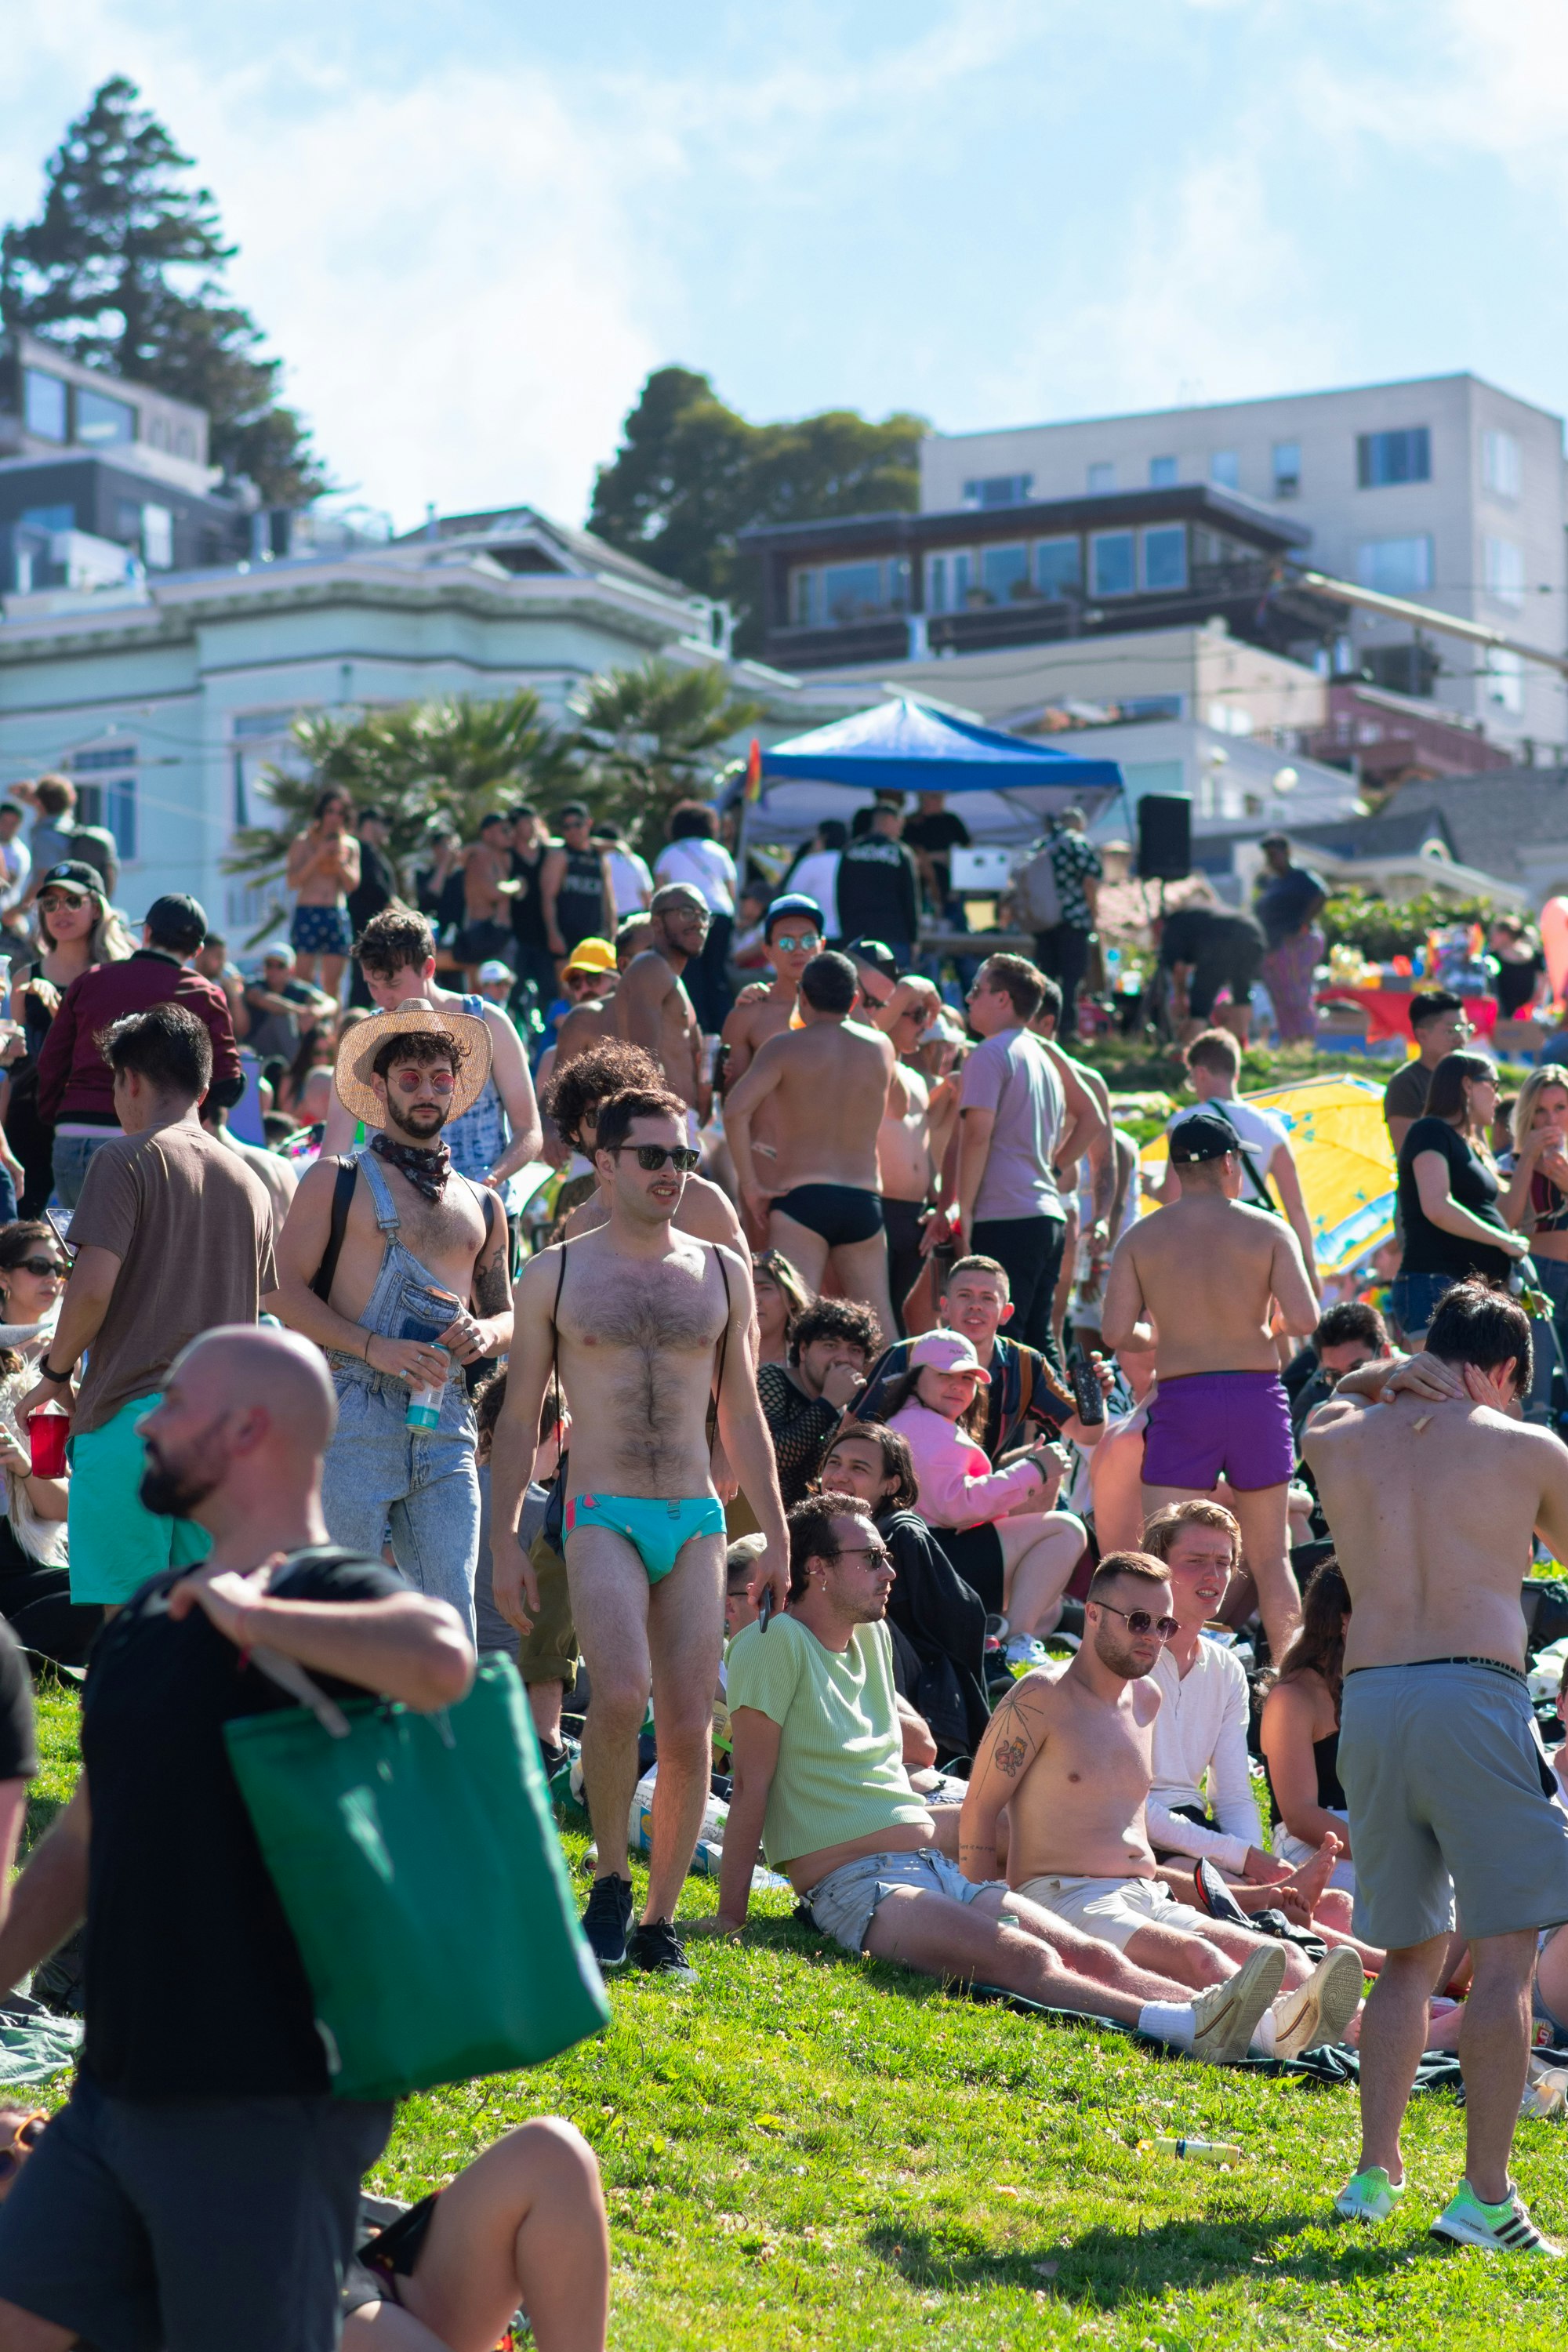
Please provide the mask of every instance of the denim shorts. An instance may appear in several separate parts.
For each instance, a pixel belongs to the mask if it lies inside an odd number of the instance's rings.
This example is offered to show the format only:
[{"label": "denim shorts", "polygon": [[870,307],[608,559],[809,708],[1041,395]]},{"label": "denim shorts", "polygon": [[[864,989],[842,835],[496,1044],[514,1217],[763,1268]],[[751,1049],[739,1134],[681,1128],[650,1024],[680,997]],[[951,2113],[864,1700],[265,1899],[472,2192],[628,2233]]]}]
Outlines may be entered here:
[{"label": "denim shorts", "polygon": [[804,1899],[818,1931],[833,1938],[851,1956],[860,1955],[875,1913],[885,1896],[898,1887],[910,1887],[921,1894],[937,1895],[966,1906],[994,1887],[1005,1892],[1005,1882],[967,1880],[955,1863],[933,1846],[911,1852],[873,1854],[842,1864],[812,1888]]}]

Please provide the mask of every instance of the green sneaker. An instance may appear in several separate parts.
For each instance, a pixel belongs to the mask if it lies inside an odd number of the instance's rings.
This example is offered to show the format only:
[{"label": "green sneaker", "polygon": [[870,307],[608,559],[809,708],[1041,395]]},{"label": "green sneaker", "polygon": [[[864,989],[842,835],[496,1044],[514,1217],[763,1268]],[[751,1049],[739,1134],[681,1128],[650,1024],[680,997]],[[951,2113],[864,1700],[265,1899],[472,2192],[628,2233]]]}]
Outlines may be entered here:
[{"label": "green sneaker", "polygon": [[1405,2183],[1394,2184],[1384,2168],[1375,2167],[1365,2169],[1354,2175],[1334,2200],[1334,2213],[1342,2220],[1376,2223],[1389,2221],[1405,2192]]},{"label": "green sneaker", "polygon": [[1546,2238],[1535,2226],[1520,2194],[1510,2182],[1509,2198],[1500,2204],[1487,2204],[1478,2198],[1467,2179],[1463,2181],[1450,2204],[1431,2226],[1430,2235],[1461,2246],[1476,2246],[1489,2251],[1522,2252],[1551,2258],[1563,2258],[1563,2248]]}]

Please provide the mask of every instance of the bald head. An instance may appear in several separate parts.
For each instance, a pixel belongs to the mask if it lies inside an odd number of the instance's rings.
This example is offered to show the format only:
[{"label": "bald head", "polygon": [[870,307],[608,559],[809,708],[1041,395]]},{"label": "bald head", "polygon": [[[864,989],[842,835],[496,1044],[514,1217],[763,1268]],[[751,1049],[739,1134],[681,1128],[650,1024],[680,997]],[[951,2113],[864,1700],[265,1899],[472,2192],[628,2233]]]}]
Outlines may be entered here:
[{"label": "bald head", "polygon": [[321,1351],[292,1331],[249,1326],[220,1327],[201,1336],[183,1351],[171,1370],[170,1380],[198,1393],[210,1412],[264,1414],[270,1432],[291,1454],[314,1459],[323,1456],[336,1425],[337,1409],[334,1389]]}]

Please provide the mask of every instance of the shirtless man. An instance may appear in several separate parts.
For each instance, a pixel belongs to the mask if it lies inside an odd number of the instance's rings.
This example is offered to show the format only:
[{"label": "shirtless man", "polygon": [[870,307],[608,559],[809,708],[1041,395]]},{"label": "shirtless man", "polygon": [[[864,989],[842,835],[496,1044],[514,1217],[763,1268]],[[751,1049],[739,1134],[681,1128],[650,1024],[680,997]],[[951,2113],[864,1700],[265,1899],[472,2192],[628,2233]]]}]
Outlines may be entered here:
[{"label": "shirtless man", "polygon": [[291,842],[286,862],[285,885],[298,895],[289,939],[296,955],[296,977],[313,982],[317,960],[321,961],[322,988],[335,998],[353,940],[346,895],[359,886],[360,845],[348,828],[353,809],[347,794],[329,787],[316,798],[310,827]]},{"label": "shirtless man", "polygon": [[1495,2250],[1560,2253],[1534,2227],[1508,2174],[1530,2046],[1531,1982],[1539,1930],[1568,1919],[1568,1823],[1547,1792],[1552,1785],[1527,1690],[1521,1586],[1536,1529],[1557,1558],[1568,1548],[1568,1452],[1554,1435],[1520,1418],[1532,1372],[1530,1323],[1520,1306],[1477,1282],[1455,1286],[1438,1304],[1422,1356],[1392,1373],[1384,1361],[1350,1371],[1309,1423],[1303,1447],[1331,1522],[1352,1608],[1346,1641],[1338,1758],[1356,1865],[1357,1933],[1388,1949],[1360,2037],[1363,2147],[1358,2170],[1335,2203],[1344,2218],[1386,2220],[1405,2187],[1399,2133],[1458,1907],[1473,1964],[1458,2044],[1466,2087],[1467,2174],[1433,2234]]},{"label": "shirtless man", "polygon": [[[790,1029],[801,973],[824,946],[821,912],[815,901],[796,894],[776,898],[768,908],[763,926],[763,946],[773,976],[768,984],[753,983],[742,991],[721,1032],[721,1086],[726,1093],[742,1077],[765,1041]],[[764,1103],[752,1126],[752,1151],[772,1167],[777,1159],[776,1104]],[[766,1222],[748,1235],[752,1246],[766,1247]]]},{"label": "shirtless man", "polygon": [[1272,1332],[1277,1328],[1304,1338],[1316,1328],[1319,1307],[1294,1235],[1282,1220],[1238,1202],[1243,1174],[1234,1129],[1214,1114],[1200,1111],[1186,1118],[1171,1135],[1170,1152],[1182,1196],[1131,1228],[1116,1247],[1107,1282],[1101,1326],[1106,1345],[1115,1351],[1153,1349],[1158,1381],[1148,1420],[1142,1475],[1145,1516],[1172,1502],[1211,1492],[1223,1469],[1273,1657],[1279,1660],[1300,1618],[1300,1594],[1289,1559],[1289,1494],[1295,1451]]},{"label": "shirtless man", "polygon": [[889,1287],[899,1333],[906,1334],[905,1307],[922,1273],[925,1258],[941,1228],[931,1214],[939,1205],[940,1174],[959,1114],[957,1080],[929,1082],[915,1062],[922,1037],[940,1014],[942,1002],[933,982],[914,974],[899,980],[883,1002],[869,1013],[869,1024],[889,1038],[900,1059],[878,1139],[879,1185],[888,1241]]},{"label": "shirtless man", "polygon": [[[1266,1939],[1176,1901],[1158,1875],[1146,1826],[1153,1725],[1163,1702],[1151,1673],[1175,1622],[1163,1563],[1142,1552],[1107,1554],[1089,1584],[1083,1643],[1064,1674],[1036,1670],[1016,1681],[994,1715],[973,1770],[960,1826],[960,1858],[966,1875],[984,1881],[993,1874],[999,1813],[1008,1813],[1008,1884],[1052,1916],[1117,1946],[1132,1964],[1200,1989],[1225,1980],[1256,1957]],[[1289,2056],[1341,2036],[1361,2001],[1360,1962],[1342,1948],[1313,1969],[1295,1945],[1269,1945],[1274,1987],[1286,1990],[1257,2029],[1261,2054]]]},{"label": "shirtless man", "polygon": [[661,1067],[667,1087],[688,1105],[689,1139],[694,1142],[710,1109],[710,1090],[701,1078],[701,1032],[680,977],[689,963],[700,955],[711,920],[707,904],[693,884],[673,884],[656,891],[649,910],[654,929],[652,947],[635,956],[624,971],[614,1000],[616,1031],[619,1036],[648,1052]]},{"label": "shirtless man", "polygon": [[464,924],[458,948],[471,992],[477,989],[478,964],[490,958],[510,959],[515,950],[510,906],[521,885],[511,877],[510,856],[512,828],[506,816],[493,811],[480,819],[477,838],[463,853]]},{"label": "shirtless man", "polygon": [[[858,994],[855,967],[847,957],[829,950],[809,961],[799,982],[804,1027],[768,1039],[726,1100],[725,1129],[743,1200],[757,1224],[766,1223],[770,1246],[786,1256],[810,1288],[818,1292],[830,1262],[844,1296],[868,1303],[887,1337],[897,1329],[889,1288],[886,1242],[878,1181],[877,1139],[895,1081],[896,1057],[889,1039],[847,1019]],[[753,1153],[752,1120],[769,1097],[776,1097],[778,1156],[770,1176],[759,1171]]]},{"label": "shirtless man", "polygon": [[582,1746],[585,1791],[601,1861],[584,1921],[590,1946],[603,1969],[625,1963],[634,1901],[624,1857],[637,1773],[637,1742],[651,1690],[659,1744],[647,1906],[630,1948],[637,1966],[685,1979],[692,1974],[671,1923],[710,1792],[711,1710],[722,1646],[726,1540],[723,1512],[710,1476],[710,1408],[717,1386],[717,1430],[767,1538],[751,1589],[768,1585],[781,1605],[788,1588],[785,1533],[772,1448],[757,1398],[751,1345],[752,1303],[744,1255],[695,1242],[671,1229],[693,1161],[680,1100],[666,1092],[625,1091],[603,1107],[595,1139],[595,1167],[611,1192],[605,1224],[530,1260],[520,1279],[516,1339],[491,1454],[493,1587],[498,1606],[525,1633],[538,1595],[533,1570],[515,1539],[520,1503],[531,1474],[544,1390],[555,1362],[574,1416],[563,1524],[573,1614],[594,1691]]},{"label": "shirtless man", "polygon": [[[458,1172],[498,1188],[540,1156],[542,1128],[527,1063],[518,1034],[503,1008],[436,985],[436,942],[426,917],[395,903],[373,918],[355,945],[365,988],[377,1010],[391,1011],[413,1002],[430,1005],[442,1013],[482,1018],[489,1046],[489,1078],[460,1121],[455,1113],[445,1139]],[[350,1150],[357,1125],[339,1093],[335,1095],[326,1118],[321,1150],[323,1158]]]},{"label": "shirtless man", "polygon": [[[594,1159],[599,1107],[612,1096],[628,1089],[658,1091],[662,1083],[658,1067],[650,1055],[619,1039],[609,1038],[577,1056],[563,1069],[559,1064],[543,1091],[544,1107],[567,1150]],[[739,1252],[748,1262],[746,1279],[749,1286],[749,1252],[732,1203],[719,1186],[695,1173],[689,1173],[671,1221],[674,1230]],[[571,1240],[606,1223],[614,1185],[601,1174],[596,1196],[582,1202],[568,1216],[564,1236]]]},{"label": "shirtless man", "polygon": [[[324,1474],[323,1506],[333,1542],[379,1558],[389,1520],[395,1561],[418,1589],[453,1603],[472,1639],[480,1517],[474,1416],[458,1367],[506,1351],[513,1324],[507,1224],[497,1196],[453,1170],[440,1134],[481,1093],[489,1071],[489,1027],[479,1019],[413,1002],[364,1019],[344,1034],[334,1077],[340,1100],[374,1130],[359,1165],[335,1265],[329,1256],[339,1159],[323,1155],[301,1180],[276,1244],[279,1287],[262,1304],[326,1352],[341,1409]],[[407,1426],[410,1391],[437,1391],[435,1425]]]}]

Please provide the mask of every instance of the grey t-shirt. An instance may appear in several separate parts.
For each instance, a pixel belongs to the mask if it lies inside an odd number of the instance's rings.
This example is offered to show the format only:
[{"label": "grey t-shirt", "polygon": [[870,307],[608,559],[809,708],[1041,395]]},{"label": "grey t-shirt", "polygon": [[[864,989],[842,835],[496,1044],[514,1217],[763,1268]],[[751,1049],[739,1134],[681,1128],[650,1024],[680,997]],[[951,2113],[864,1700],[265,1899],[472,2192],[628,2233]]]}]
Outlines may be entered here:
[{"label": "grey t-shirt", "polygon": [[994,1115],[991,1145],[974,1208],[974,1221],[1009,1220],[1037,1216],[1065,1217],[1065,1212],[1051,1170],[1052,1155],[1064,1129],[1065,1099],[1058,1072],[1039,1041],[1022,1026],[1005,1030],[983,1042],[970,1055],[963,1069],[960,1110],[979,1109]]}]

